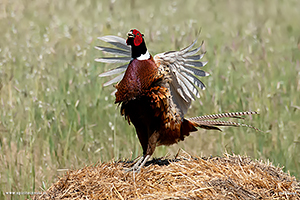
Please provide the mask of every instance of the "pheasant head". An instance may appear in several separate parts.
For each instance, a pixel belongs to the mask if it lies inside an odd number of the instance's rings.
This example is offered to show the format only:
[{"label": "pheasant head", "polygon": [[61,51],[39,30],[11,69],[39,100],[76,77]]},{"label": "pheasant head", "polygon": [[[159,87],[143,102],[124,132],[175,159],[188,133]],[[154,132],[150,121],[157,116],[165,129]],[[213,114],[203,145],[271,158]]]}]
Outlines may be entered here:
[{"label": "pheasant head", "polygon": [[131,47],[132,55],[132,59],[145,60],[150,58],[150,55],[148,51],[147,50],[143,35],[141,32],[136,29],[131,29],[127,34],[128,37],[126,41],[127,45],[130,45]]}]

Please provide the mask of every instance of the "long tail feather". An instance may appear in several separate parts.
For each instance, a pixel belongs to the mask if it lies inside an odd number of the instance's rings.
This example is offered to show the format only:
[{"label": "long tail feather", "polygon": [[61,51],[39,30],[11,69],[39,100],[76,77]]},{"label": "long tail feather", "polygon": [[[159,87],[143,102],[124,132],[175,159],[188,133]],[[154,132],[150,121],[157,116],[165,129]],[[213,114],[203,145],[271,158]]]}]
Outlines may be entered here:
[{"label": "long tail feather", "polygon": [[242,118],[239,116],[250,115],[259,114],[255,111],[245,111],[243,112],[238,112],[222,113],[216,114],[206,115],[195,117],[189,118],[189,120],[195,121],[199,121],[212,119],[227,118]]},{"label": "long tail feather", "polygon": [[247,111],[243,112],[223,113],[217,114],[207,115],[196,117],[186,119],[188,120],[194,124],[196,126],[206,129],[214,129],[222,131],[216,126],[225,126],[242,127],[246,127],[251,128],[257,131],[262,131],[257,128],[253,126],[246,124],[236,122],[219,120],[215,120],[215,119],[224,118],[241,118],[240,116],[246,115],[250,115],[259,114],[255,111]]}]

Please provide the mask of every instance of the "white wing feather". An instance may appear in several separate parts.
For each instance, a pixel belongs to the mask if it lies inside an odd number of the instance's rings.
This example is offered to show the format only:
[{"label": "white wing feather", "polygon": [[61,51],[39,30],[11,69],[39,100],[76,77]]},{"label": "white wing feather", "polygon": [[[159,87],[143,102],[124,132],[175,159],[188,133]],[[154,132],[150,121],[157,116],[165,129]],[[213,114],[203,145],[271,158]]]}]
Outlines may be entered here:
[{"label": "white wing feather", "polygon": [[[199,93],[198,88],[205,89],[205,86],[200,80],[197,76],[208,76],[209,74],[204,71],[196,68],[205,66],[207,62],[197,61],[204,56],[205,53],[197,55],[194,55],[200,51],[202,45],[196,49],[190,50],[196,44],[197,40],[195,40],[192,44],[185,48],[179,51],[172,51],[159,54],[155,55],[154,58],[156,64],[163,68],[167,71],[170,71],[171,78],[170,87],[171,92],[175,103],[181,110],[184,115],[190,106],[192,100],[195,100],[194,96],[200,97]],[[177,97],[180,96],[181,98]]]},{"label": "white wing feather", "polygon": [[[197,48],[191,50],[198,40],[195,40],[192,44],[185,48],[179,51],[171,51],[158,54],[153,57],[157,65],[162,69],[169,72],[171,80],[170,83],[170,89],[172,98],[176,105],[181,110],[182,114],[185,114],[190,106],[192,100],[195,100],[195,96],[199,98],[200,96],[198,88],[205,89],[205,86],[197,76],[208,76],[209,74],[202,70],[198,69],[199,68],[205,66],[207,62],[203,62],[199,61],[203,57],[205,53],[197,54],[200,50],[202,46],[202,44]],[[131,57],[131,47],[126,44],[126,40],[120,37],[111,35],[97,38],[101,40],[109,43],[117,48],[106,47],[98,46],[94,48],[110,54],[116,55],[116,57],[109,57],[105,57],[94,59],[98,62],[111,63],[126,63],[130,61]],[[102,77],[114,75],[121,73],[121,74],[109,81],[104,84],[104,86],[108,86],[121,80],[123,77],[128,66],[128,64],[126,64],[110,70],[99,75],[99,77]],[[117,57],[118,56],[123,56],[121,57]]]},{"label": "white wing feather", "polygon": [[131,47],[126,44],[126,40],[120,37],[116,36],[102,36],[104,37],[99,37],[97,38],[101,40],[109,43],[119,48],[104,47],[100,46],[96,46],[95,48],[104,52],[107,53],[120,56],[126,56],[124,57],[104,57],[95,59],[96,62],[111,63],[127,63],[127,64],[123,65],[100,74],[99,77],[104,77],[119,74],[118,76],[103,84],[103,86],[107,86],[120,81],[122,79],[127,68],[128,67],[128,62],[131,60]]},{"label": "white wing feather", "polygon": [[99,37],[97,38],[103,41],[107,42],[113,45],[126,51],[131,52],[131,47],[126,44],[126,40],[123,38],[116,36],[109,35],[107,36]]}]

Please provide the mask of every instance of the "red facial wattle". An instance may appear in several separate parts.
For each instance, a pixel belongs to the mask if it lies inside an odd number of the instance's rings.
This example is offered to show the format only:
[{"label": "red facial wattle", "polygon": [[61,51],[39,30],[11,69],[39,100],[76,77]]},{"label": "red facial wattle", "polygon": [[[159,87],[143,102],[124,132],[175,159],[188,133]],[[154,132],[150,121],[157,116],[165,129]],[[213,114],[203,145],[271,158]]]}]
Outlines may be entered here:
[{"label": "red facial wattle", "polygon": [[[141,34],[137,29],[134,29],[130,30],[130,31],[133,36],[133,40],[134,46],[139,46],[143,41],[143,34]],[[127,45],[129,45],[128,43],[129,37],[126,41]]]},{"label": "red facial wattle", "polygon": [[134,40],[134,44],[135,46],[139,46],[142,42],[143,40],[142,35],[138,30],[134,29],[132,32],[135,36]]},{"label": "red facial wattle", "polygon": [[143,39],[141,35],[136,35],[136,37],[134,39],[134,45],[137,46],[138,46],[142,43]]}]

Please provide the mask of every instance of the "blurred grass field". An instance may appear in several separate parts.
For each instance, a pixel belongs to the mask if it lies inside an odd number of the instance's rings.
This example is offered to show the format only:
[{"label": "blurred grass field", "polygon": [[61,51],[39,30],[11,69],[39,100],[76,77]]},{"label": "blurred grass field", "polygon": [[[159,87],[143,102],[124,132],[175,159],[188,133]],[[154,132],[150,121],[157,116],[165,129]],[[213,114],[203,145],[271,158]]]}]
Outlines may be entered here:
[{"label": "blurred grass field", "polygon": [[[77,169],[87,165],[92,165],[100,161],[104,162],[114,159],[134,158],[141,155],[142,151],[133,126],[129,126],[119,113],[119,108],[114,103],[114,96],[109,95],[115,88],[101,86],[109,79],[97,77],[101,72],[117,66],[93,62],[96,58],[104,55],[93,47],[104,44],[96,37],[110,34],[125,37],[130,28],[137,28],[144,33],[148,49],[153,55],[167,50],[178,50],[190,44],[195,38],[200,27],[199,45],[204,40],[204,49],[207,53],[203,59],[210,62],[203,69],[212,75],[202,79],[207,87],[198,100],[193,103],[187,117],[223,112],[251,110],[258,110],[260,114],[244,121],[264,131],[260,132],[245,128],[224,128],[223,132],[199,130],[184,141],[170,147],[158,147],[154,156],[174,155],[179,148],[197,156],[220,156],[225,152],[249,156],[253,159],[270,160],[274,165],[283,167],[298,179],[300,178],[300,49],[300,2],[296,0],[240,1],[236,0],[226,1],[145,1],[75,1],[1,0],[0,5],[0,177],[0,196],[10,198],[5,192],[43,192],[68,169]],[[25,198],[30,196],[22,195],[17,198]]]}]

